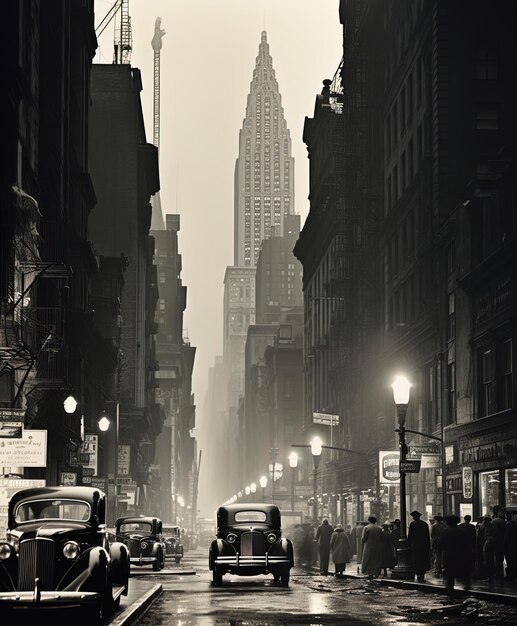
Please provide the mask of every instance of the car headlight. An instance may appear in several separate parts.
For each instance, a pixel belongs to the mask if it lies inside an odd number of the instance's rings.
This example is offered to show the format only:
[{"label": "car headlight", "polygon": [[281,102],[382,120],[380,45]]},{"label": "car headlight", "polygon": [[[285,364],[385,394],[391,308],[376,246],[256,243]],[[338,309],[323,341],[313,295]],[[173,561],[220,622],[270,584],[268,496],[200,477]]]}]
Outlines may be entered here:
[{"label": "car headlight", "polygon": [[20,551],[19,550],[19,539],[16,537],[9,536],[7,539],[8,543],[12,549],[16,552]]},{"label": "car headlight", "polygon": [[6,560],[10,557],[11,553],[11,545],[10,547],[8,543],[3,543],[1,544],[0,545],[0,560]]},{"label": "car headlight", "polygon": [[267,536],[267,541],[270,543],[275,543],[277,539],[276,535],[273,533],[269,533]]},{"label": "car headlight", "polygon": [[237,541],[237,536],[238,535],[231,533],[227,536],[227,541],[230,543],[235,543],[236,539]]},{"label": "car headlight", "polygon": [[147,549],[148,547],[148,543],[146,542],[141,542],[141,548],[143,549]]},{"label": "car headlight", "polygon": [[79,546],[76,542],[73,541],[69,541],[64,545],[63,550],[63,555],[68,559],[74,559],[78,556],[80,551]]}]

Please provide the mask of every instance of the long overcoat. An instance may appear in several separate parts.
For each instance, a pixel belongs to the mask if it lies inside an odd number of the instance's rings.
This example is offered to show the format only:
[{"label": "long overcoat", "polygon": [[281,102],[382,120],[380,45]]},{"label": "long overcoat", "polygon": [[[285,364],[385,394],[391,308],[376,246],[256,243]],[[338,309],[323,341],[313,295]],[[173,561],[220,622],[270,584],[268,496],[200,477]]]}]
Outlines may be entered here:
[{"label": "long overcoat", "polygon": [[430,569],[430,534],[428,524],[422,520],[418,519],[414,519],[409,525],[408,538],[408,542],[411,548],[413,565],[413,570],[418,574],[424,573]]},{"label": "long overcoat", "polygon": [[348,537],[345,531],[340,528],[336,528],[331,537],[330,546],[332,557],[332,561],[336,564],[340,564],[349,563],[351,559],[352,553],[351,545]]},{"label": "long overcoat", "polygon": [[361,569],[363,574],[370,576],[379,576],[381,571],[382,545],[382,531],[381,527],[370,522],[363,530],[362,536],[363,550],[361,562]]},{"label": "long overcoat", "polygon": [[451,577],[466,578],[470,576],[471,566],[471,548],[467,534],[457,525],[453,526],[445,526],[438,539],[438,546],[442,551],[444,576]]}]

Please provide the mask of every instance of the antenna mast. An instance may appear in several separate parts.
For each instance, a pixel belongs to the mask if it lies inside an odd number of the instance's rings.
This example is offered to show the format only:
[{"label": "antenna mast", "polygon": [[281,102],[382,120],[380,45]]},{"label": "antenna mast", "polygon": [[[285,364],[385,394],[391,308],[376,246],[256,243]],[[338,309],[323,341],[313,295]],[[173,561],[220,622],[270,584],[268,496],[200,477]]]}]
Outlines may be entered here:
[{"label": "antenna mast", "polygon": [[159,148],[160,133],[160,53],[162,46],[162,38],[165,34],[165,30],[161,29],[161,18],[157,16],[155,23],[155,29],[151,44],[154,51],[154,102],[153,111],[154,115],[153,120],[153,142],[156,147]]}]

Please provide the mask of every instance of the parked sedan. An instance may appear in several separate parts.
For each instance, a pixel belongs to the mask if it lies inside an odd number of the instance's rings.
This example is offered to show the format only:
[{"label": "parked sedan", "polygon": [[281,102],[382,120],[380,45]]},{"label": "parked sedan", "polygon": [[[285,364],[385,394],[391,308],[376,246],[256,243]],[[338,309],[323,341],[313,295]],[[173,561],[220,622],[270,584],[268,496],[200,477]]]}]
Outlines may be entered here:
[{"label": "parked sedan", "polygon": [[218,507],[217,516],[217,533],[209,548],[209,567],[212,572],[214,585],[221,586],[224,574],[228,573],[244,576],[252,576],[260,574],[272,574],[276,583],[286,587],[289,583],[290,571],[294,564],[293,546],[290,540],[282,537],[280,509],[275,505],[242,503]]},{"label": "parked sedan", "polygon": [[128,547],[131,564],[140,566],[151,565],[154,571],[158,571],[164,568],[166,547],[162,535],[162,522],[159,518],[152,516],[132,516],[117,518],[115,525],[115,531],[117,540],[122,542]]},{"label": "parked sedan", "polygon": [[[0,612],[6,623],[16,623],[19,616],[31,610],[78,608],[89,623],[97,624],[120,604],[120,596],[128,594],[129,556],[126,546],[119,542],[109,543],[106,528],[106,496],[101,490],[87,487],[48,487],[21,489],[10,498],[8,506],[8,524],[5,543],[0,541]],[[9,612],[13,613],[11,622],[5,618]]]},{"label": "parked sedan", "polygon": [[163,525],[163,535],[166,551],[165,553],[167,557],[173,558],[177,564],[179,564],[184,555],[184,547],[182,541],[181,527],[177,525]]}]

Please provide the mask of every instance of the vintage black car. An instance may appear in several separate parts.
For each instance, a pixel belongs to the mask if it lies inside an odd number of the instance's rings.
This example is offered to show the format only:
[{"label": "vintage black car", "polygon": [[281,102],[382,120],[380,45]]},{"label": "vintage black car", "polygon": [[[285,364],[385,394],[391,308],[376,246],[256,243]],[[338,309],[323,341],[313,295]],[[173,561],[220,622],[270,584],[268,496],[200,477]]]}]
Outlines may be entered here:
[{"label": "vintage black car", "polygon": [[259,504],[243,503],[218,507],[217,515],[217,533],[209,548],[209,567],[213,575],[213,584],[217,586],[222,584],[223,576],[227,573],[245,576],[252,576],[260,574],[272,574],[276,583],[286,587],[289,583],[290,571],[294,564],[293,546],[290,540],[281,536],[281,517],[279,508],[272,504]]},{"label": "vintage black car", "polygon": [[159,518],[152,516],[145,516],[141,516],[121,517],[116,520],[115,527],[116,539],[122,542],[128,547],[131,564],[141,566],[152,565],[153,571],[158,571],[164,568],[165,564],[165,555],[166,549],[162,535],[162,522]]},{"label": "vintage black car", "polygon": [[119,605],[121,595],[128,594],[129,556],[126,546],[119,542],[109,543],[106,526],[106,496],[101,490],[87,487],[43,487],[18,490],[9,500],[6,541],[0,541],[0,613],[3,617],[13,612],[11,623],[16,623],[18,616],[33,610],[56,608],[63,609],[80,607],[82,616],[92,623],[98,623]]},{"label": "vintage black car", "polygon": [[168,557],[173,558],[177,564],[179,564],[184,555],[184,546],[182,540],[182,528],[177,525],[167,524],[163,526],[163,538],[165,545],[165,556]]}]

